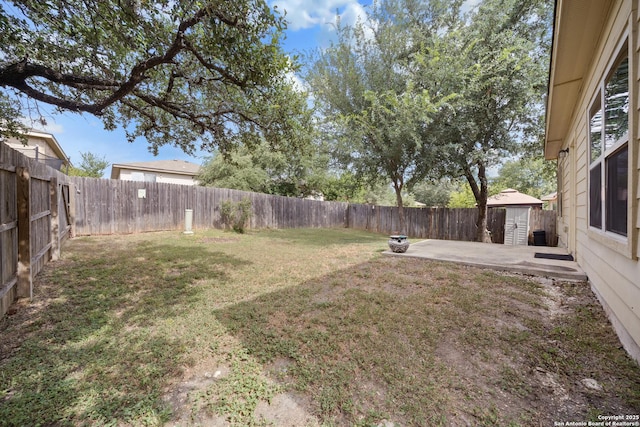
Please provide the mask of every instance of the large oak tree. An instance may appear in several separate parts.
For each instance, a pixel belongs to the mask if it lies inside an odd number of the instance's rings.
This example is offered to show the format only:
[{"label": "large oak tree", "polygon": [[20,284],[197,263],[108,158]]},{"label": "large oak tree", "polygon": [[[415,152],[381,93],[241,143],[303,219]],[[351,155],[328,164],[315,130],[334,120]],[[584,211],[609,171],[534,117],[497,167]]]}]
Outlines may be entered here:
[{"label": "large oak tree", "polygon": [[283,18],[275,14],[263,0],[176,1],[162,0],[25,0],[0,2],[0,127],[4,134],[16,134],[20,115],[42,103],[54,106],[60,110],[91,114],[101,118],[108,130],[122,125],[129,140],[144,136],[155,153],[162,144],[173,144],[189,152],[197,147],[225,151],[239,144],[250,146],[265,139],[276,148],[285,143],[296,146],[308,125],[305,97],[293,89],[289,75],[296,67],[279,46],[285,24]]}]

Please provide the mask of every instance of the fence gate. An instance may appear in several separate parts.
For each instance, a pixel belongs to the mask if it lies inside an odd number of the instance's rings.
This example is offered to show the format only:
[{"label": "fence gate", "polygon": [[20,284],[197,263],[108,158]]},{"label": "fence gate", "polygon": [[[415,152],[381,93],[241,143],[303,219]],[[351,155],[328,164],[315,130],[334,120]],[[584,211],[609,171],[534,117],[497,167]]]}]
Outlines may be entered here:
[{"label": "fence gate", "polygon": [[4,144],[0,144],[0,318],[4,315],[17,297],[33,297],[33,277],[38,274],[49,260],[58,259],[62,240],[69,236],[74,222],[74,204],[75,190],[67,176],[33,159],[29,159]]}]

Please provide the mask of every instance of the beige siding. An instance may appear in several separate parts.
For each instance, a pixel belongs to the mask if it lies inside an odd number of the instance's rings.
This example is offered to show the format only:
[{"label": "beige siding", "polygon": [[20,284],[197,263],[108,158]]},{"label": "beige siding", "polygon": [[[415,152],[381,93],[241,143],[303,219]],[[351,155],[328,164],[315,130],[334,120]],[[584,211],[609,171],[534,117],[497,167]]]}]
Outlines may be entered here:
[{"label": "beige siding", "polygon": [[[156,176],[156,182],[161,183],[175,184],[188,185],[195,185],[198,183],[191,176],[167,173],[163,172],[139,171],[146,174],[152,174]],[[136,171],[124,169],[121,169],[119,179],[125,181],[133,181],[136,179],[133,175]]]},{"label": "beige siding", "polygon": [[53,157],[58,158],[58,156],[52,149],[46,139],[38,137],[30,137],[29,139],[33,141],[28,144],[33,146],[38,145],[40,154],[44,154],[49,157]]},{"label": "beige siding", "polygon": [[[565,204],[563,224],[575,228],[564,232],[560,226],[561,239],[576,256],[577,260],[588,276],[593,289],[607,312],[623,344],[636,360],[640,360],[640,265],[637,258],[640,248],[639,238],[640,216],[638,205],[640,198],[640,151],[637,146],[640,135],[638,124],[640,116],[640,69],[638,62],[640,55],[640,38],[637,29],[640,24],[636,11],[640,0],[620,0],[613,9],[599,45],[595,61],[591,66],[588,78],[585,82],[567,135],[572,137],[565,145],[572,143],[573,174],[569,173],[570,166],[566,165],[563,175],[564,196]],[[630,111],[629,153],[631,161],[629,189],[631,207],[627,240],[616,239],[588,229],[588,131],[587,114],[591,102],[626,36],[630,47],[630,76],[636,76],[630,79],[631,106]],[[573,232],[576,237],[575,243],[570,239]]]},{"label": "beige siding", "polygon": [[[582,266],[588,276],[594,290],[603,304],[614,324],[619,323],[618,332],[625,346],[636,359],[640,359],[640,354],[637,343],[640,343],[640,287],[632,282],[633,278],[640,277],[640,270],[637,263],[632,263],[623,259],[604,246],[591,243],[582,247],[585,261]],[[628,336],[634,342],[624,342],[624,335]]]},{"label": "beige siding", "polygon": [[40,157],[42,155],[55,158],[60,158],[53,150],[46,139],[34,136],[29,136],[26,141],[26,145],[21,141],[14,138],[8,138],[8,146],[22,153],[29,158],[35,158],[35,152],[34,148],[38,145],[38,150]]}]

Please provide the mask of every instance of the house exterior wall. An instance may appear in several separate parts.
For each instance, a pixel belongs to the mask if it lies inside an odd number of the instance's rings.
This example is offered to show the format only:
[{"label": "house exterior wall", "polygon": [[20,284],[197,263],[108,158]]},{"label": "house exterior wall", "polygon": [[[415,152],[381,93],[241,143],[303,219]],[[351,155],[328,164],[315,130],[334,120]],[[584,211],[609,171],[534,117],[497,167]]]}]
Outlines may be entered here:
[{"label": "house exterior wall", "polygon": [[44,155],[44,158],[60,158],[51,147],[48,140],[46,138],[30,135],[29,135],[26,142],[26,146],[20,141],[14,138],[8,138],[7,145],[19,152],[30,158],[35,158],[36,154],[35,147],[38,146],[38,155],[40,156]]},{"label": "house exterior wall", "polygon": [[[620,0],[615,3],[611,10],[575,107],[568,131],[563,142],[563,148],[569,148],[569,155],[559,158],[561,201],[559,209],[558,230],[560,245],[566,246],[586,273],[592,288],[605,309],[625,348],[636,360],[640,361],[640,265],[638,258],[640,243],[638,236],[640,225],[640,212],[638,208],[640,197],[640,151],[639,147],[640,131],[638,124],[640,117],[640,36],[638,29],[640,22],[638,11],[640,0]],[[589,225],[589,164],[590,160],[589,123],[589,112],[599,86],[613,67],[613,63],[626,42],[629,59],[629,92],[628,183],[627,234],[626,238],[596,229]]]},{"label": "house exterior wall", "polygon": [[186,175],[173,174],[164,172],[138,171],[126,169],[120,169],[119,180],[132,181],[144,181],[144,178],[138,174],[155,175],[155,182],[162,183],[189,185],[197,185],[197,181],[192,176]]}]

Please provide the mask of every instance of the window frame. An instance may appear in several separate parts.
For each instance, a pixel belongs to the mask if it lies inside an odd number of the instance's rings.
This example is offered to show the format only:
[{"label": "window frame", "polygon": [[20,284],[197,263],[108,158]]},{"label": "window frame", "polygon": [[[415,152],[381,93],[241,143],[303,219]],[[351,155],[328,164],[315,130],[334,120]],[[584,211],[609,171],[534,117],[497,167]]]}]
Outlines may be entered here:
[{"label": "window frame", "polygon": [[[586,152],[587,198],[586,208],[587,212],[587,229],[589,236],[611,246],[615,249],[630,255],[630,246],[633,235],[633,229],[628,220],[632,215],[632,206],[630,181],[632,176],[631,161],[629,157],[628,158],[626,216],[627,214],[626,235],[614,231],[608,230],[608,218],[607,207],[608,203],[607,176],[607,160],[626,150],[628,157],[632,153],[631,146],[634,136],[634,131],[632,119],[636,105],[632,98],[634,88],[633,87],[632,74],[635,70],[632,64],[633,52],[631,52],[628,35],[625,35],[606,67],[606,73],[599,80],[586,110],[587,136]],[[627,81],[629,97],[629,102],[626,134],[618,138],[613,144],[608,147],[605,140],[606,136],[606,86],[626,57],[628,64],[628,76]],[[592,225],[592,171],[600,167],[600,227]],[[592,162],[592,119],[597,113],[599,108],[601,116],[600,128],[600,153]]]}]

